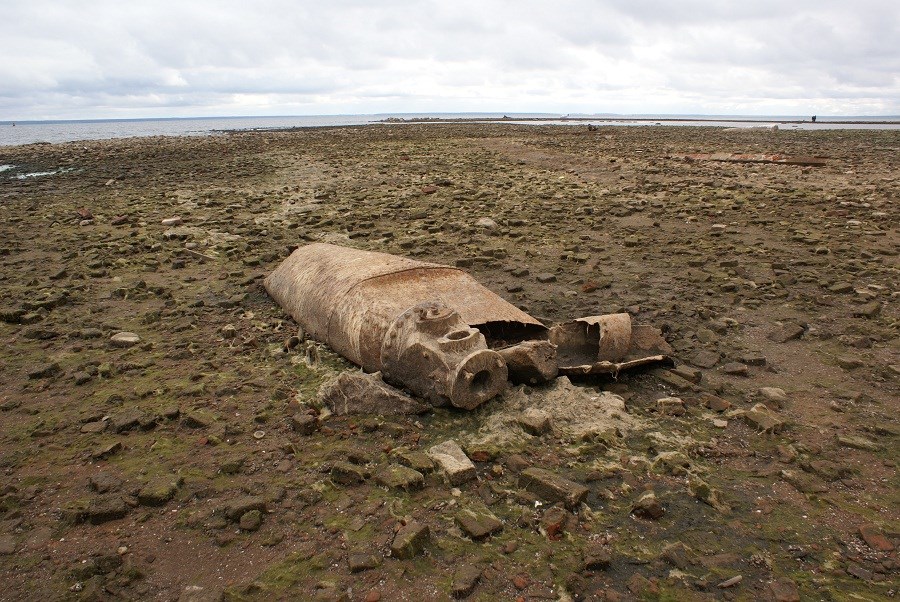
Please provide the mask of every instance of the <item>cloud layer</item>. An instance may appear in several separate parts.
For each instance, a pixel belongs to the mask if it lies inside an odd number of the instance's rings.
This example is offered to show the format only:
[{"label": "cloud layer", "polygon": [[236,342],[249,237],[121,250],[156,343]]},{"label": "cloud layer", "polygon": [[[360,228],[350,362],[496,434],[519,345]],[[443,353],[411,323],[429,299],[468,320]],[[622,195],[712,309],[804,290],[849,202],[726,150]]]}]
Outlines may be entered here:
[{"label": "cloud layer", "polygon": [[642,0],[473,1],[351,0],[307,1],[155,0],[151,2],[33,0],[6,4],[0,30],[0,119],[470,111],[577,113],[646,113],[900,115],[900,5],[894,0],[821,1]]}]

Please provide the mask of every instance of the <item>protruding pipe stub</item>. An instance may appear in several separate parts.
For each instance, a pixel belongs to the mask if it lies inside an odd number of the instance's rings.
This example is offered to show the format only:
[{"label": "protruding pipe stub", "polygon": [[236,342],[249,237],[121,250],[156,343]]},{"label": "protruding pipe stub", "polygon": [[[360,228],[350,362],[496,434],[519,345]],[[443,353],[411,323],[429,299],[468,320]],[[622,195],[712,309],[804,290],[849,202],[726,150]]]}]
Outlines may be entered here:
[{"label": "protruding pipe stub", "polygon": [[473,409],[502,392],[506,386],[508,374],[506,364],[500,354],[492,350],[482,349],[470,354],[451,372],[447,386],[451,403],[457,407],[465,409]]},{"label": "protruding pipe stub", "polygon": [[382,371],[385,379],[402,385],[418,396],[428,399],[433,405],[452,405],[471,410],[499,393],[506,386],[507,372],[506,363],[498,353],[489,350],[484,336],[476,329],[465,323],[456,311],[438,302],[428,302],[414,306],[399,316],[389,328],[383,342],[381,354]]}]

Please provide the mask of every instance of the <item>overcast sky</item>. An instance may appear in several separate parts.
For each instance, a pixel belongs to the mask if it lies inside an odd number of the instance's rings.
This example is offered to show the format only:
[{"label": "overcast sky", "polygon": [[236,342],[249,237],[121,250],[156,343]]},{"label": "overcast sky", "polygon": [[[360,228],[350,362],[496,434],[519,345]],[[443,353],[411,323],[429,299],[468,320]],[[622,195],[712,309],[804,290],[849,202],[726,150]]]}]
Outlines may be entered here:
[{"label": "overcast sky", "polygon": [[551,1],[431,0],[0,0],[0,120],[72,118],[335,114],[401,112],[685,113],[769,115],[900,115],[900,0],[557,0]]}]

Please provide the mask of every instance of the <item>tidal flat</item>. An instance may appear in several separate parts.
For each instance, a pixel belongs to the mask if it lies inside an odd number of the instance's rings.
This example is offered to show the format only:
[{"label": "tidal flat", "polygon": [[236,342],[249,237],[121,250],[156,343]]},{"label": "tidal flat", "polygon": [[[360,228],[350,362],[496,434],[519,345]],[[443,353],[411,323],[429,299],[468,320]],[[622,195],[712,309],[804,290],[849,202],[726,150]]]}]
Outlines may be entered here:
[{"label": "tidal flat", "polygon": [[[897,595],[900,536],[900,362],[898,294],[900,130],[780,131],[658,126],[612,127],[437,123],[369,125],[177,138],[157,137],[0,147],[0,581],[0,600],[441,600],[881,600]],[[326,242],[462,267],[489,289],[547,323],[603,313],[628,312],[636,322],[658,325],[674,350],[674,365],[534,387],[518,387],[470,412],[440,408],[423,415],[329,415],[317,391],[354,366],[305,334],[266,294],[261,282],[297,245]],[[554,424],[489,443],[476,435],[524,395],[534,407],[560,407],[606,393],[624,401],[623,425],[588,432]],[[453,484],[424,452],[448,440],[456,441],[476,466],[472,479]],[[770,154],[821,159],[819,166],[689,159],[716,153]],[[563,504],[532,483],[546,471],[586,493],[578,505]]]}]

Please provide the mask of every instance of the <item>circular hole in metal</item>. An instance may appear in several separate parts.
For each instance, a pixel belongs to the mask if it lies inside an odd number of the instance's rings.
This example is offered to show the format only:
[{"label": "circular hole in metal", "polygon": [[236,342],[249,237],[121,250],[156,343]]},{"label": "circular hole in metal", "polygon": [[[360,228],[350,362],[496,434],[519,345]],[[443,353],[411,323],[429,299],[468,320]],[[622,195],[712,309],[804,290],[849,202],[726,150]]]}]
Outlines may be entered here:
[{"label": "circular hole in metal", "polygon": [[481,370],[474,375],[471,384],[472,393],[478,396],[482,395],[488,392],[492,378],[492,373],[488,370]]},{"label": "circular hole in metal", "polygon": [[470,336],[470,331],[466,330],[460,330],[456,331],[446,334],[446,339],[455,341],[464,339]]}]

